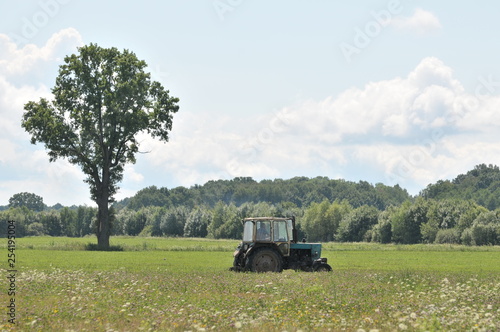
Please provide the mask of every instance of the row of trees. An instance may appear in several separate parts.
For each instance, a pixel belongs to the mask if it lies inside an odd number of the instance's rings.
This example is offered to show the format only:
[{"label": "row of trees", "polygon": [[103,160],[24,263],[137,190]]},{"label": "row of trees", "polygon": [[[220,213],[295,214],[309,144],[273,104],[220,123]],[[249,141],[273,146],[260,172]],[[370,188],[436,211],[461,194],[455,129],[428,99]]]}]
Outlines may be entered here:
[{"label": "row of trees", "polygon": [[[483,164],[451,181],[441,181],[429,186],[416,198],[409,197],[407,192],[397,186],[390,187],[379,184],[373,186],[365,182],[356,183],[319,177],[311,179],[299,177],[288,180],[268,180],[257,182],[250,178],[236,178],[232,180],[209,181],[206,185],[189,188],[180,187],[172,189],[151,187],[141,190],[133,197],[117,203],[110,210],[111,227],[109,234],[123,235],[182,236],[224,238],[240,238],[241,232],[240,219],[250,216],[296,216],[300,228],[310,241],[373,241],[385,243],[429,243],[498,244],[500,240],[498,215],[494,195],[500,189],[500,169],[496,166]],[[82,236],[95,233],[97,226],[96,208],[87,207],[64,207],[47,209],[41,197],[31,193],[20,193],[12,196],[6,209],[0,212],[0,223],[16,219],[18,236],[32,235],[73,236]],[[279,200],[287,196],[291,201]]]},{"label": "row of trees", "polygon": [[421,243],[446,243],[472,245],[500,245],[500,209],[490,211],[474,202],[454,199],[438,200],[419,198],[413,202],[407,201],[399,206],[392,206],[382,211],[369,206],[354,208],[347,202],[331,202],[314,203],[307,209],[301,222],[302,229],[311,241],[325,241],[356,242],[363,241],[370,242],[412,244]]},{"label": "row of trees", "polygon": [[0,220],[1,230],[0,234],[5,234],[7,227],[7,222],[11,220],[16,222],[16,237],[45,235],[58,236],[79,237],[95,233],[94,225],[95,227],[97,209],[91,207],[83,206],[73,209],[66,207],[59,210],[47,210],[37,212],[24,207],[13,207],[0,212]]},{"label": "row of trees", "polygon": [[[398,205],[411,198],[407,191],[398,186],[387,186],[379,183],[372,185],[365,181],[355,182],[331,179],[324,177],[309,178],[305,177],[297,177],[287,180],[280,179],[256,181],[249,177],[238,177],[231,180],[225,180],[209,181],[203,185],[196,185],[190,188],[178,187],[170,189],[163,187],[150,186],[138,191],[134,196],[115,203],[113,206],[117,211],[126,208],[137,211],[145,207],[177,207],[181,206],[192,208],[199,206],[207,206],[213,208],[219,201],[228,205],[232,204],[239,206],[245,203],[257,203],[264,202],[274,205],[284,202],[288,202],[300,207],[306,207],[314,202],[318,203],[326,199],[332,201],[336,199],[347,200],[355,207],[366,205],[374,206],[382,210],[391,205]],[[41,211],[49,208],[43,202],[43,198],[32,193],[20,193],[14,195],[9,201],[9,205],[2,208],[4,209],[24,206],[35,211]],[[63,208],[57,205],[51,208]]]},{"label": "row of trees", "polygon": [[441,199],[448,199],[453,198],[457,199],[472,200],[490,210],[494,210],[500,207],[500,170],[498,166],[492,165],[481,164],[476,166],[465,174],[461,174],[452,180],[441,180],[427,186],[419,195],[426,198]]},{"label": "row of trees", "polygon": [[250,177],[238,177],[231,180],[225,180],[209,181],[203,185],[196,185],[190,188],[179,187],[170,189],[153,186],[142,189],[133,197],[117,203],[115,207],[127,207],[134,210],[149,206],[182,206],[192,207],[203,205],[213,207],[219,202],[238,206],[249,202],[253,203],[266,202],[274,205],[283,202],[289,202],[299,207],[307,207],[313,202],[320,202],[326,199],[332,201],[336,199],[347,200],[354,206],[370,205],[382,210],[391,205],[398,205],[411,198],[407,191],[398,186],[387,186],[380,183],[373,185],[365,181],[355,182],[331,179],[324,177],[309,178],[305,177],[296,177],[286,180],[281,179],[256,181]]},{"label": "row of trees", "polygon": [[[422,243],[447,243],[471,245],[500,245],[500,209],[490,211],[472,201],[449,199],[442,200],[426,199],[420,197],[414,201],[406,201],[399,206],[390,206],[382,211],[373,206],[363,205],[356,208],[346,200],[332,202],[325,200],[303,209],[290,202],[273,205],[265,202],[255,203],[245,203],[239,206],[218,202],[214,207],[200,206],[192,208],[184,206],[168,207],[149,206],[136,210],[125,208],[111,211],[112,226],[111,235],[174,236],[240,239],[242,232],[241,218],[255,216],[296,216],[301,236],[305,236],[309,241],[370,242],[411,244]],[[89,207],[34,212],[24,207],[16,207],[0,212],[0,222],[6,224],[7,220],[17,220],[17,236],[52,235],[50,236],[83,236],[95,233],[97,209]]]}]

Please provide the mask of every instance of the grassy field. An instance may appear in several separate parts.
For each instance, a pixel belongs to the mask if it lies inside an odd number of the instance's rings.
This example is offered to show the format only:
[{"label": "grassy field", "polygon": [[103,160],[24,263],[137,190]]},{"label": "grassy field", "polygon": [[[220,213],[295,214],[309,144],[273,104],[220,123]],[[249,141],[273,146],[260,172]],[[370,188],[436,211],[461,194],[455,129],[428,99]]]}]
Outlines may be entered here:
[{"label": "grassy field", "polygon": [[[124,252],[92,252],[83,250],[86,243],[95,242],[94,238],[75,239],[65,238],[35,237],[18,239],[16,245],[16,325],[10,326],[6,313],[0,320],[0,330],[31,331],[272,331],[342,331],[426,331],[496,331],[500,330],[500,247],[425,246],[404,246],[369,244],[325,244],[323,254],[335,270],[331,273],[311,273],[288,271],[277,274],[232,273],[227,270],[232,263],[232,252],[239,241],[222,240],[112,237],[112,244],[123,246]],[[0,302],[6,307],[10,299],[5,289],[0,295]],[[7,257],[1,273],[7,278]],[[0,249],[8,256],[5,243]]]}]

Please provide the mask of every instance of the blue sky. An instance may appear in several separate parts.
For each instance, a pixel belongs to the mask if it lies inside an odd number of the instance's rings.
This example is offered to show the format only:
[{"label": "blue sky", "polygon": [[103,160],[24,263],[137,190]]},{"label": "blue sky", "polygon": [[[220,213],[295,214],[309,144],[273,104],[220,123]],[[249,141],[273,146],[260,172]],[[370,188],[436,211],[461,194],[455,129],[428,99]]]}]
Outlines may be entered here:
[{"label": "blue sky", "polygon": [[398,184],[415,194],[436,180],[453,178],[481,163],[500,165],[499,127],[500,123],[500,38],[499,3],[494,1],[471,2],[398,0],[384,1],[278,1],[238,0],[145,1],[139,2],[57,0],[1,1],[0,9],[0,205],[6,205],[13,194],[26,191],[42,196],[46,204],[92,204],[81,170],[63,159],[51,164],[42,145],[33,146],[20,124],[24,103],[49,96],[63,57],[76,52],[78,46],[90,43],[130,50],[147,62],[152,75],[180,100],[180,110],[175,116],[170,142],[165,144],[141,135],[141,150],[150,152],[138,156],[137,164],[127,166],[117,200],[131,195],[149,185],[170,188],[204,183],[211,180],[250,176],[257,180],[299,176],[339,178],[373,183]]}]

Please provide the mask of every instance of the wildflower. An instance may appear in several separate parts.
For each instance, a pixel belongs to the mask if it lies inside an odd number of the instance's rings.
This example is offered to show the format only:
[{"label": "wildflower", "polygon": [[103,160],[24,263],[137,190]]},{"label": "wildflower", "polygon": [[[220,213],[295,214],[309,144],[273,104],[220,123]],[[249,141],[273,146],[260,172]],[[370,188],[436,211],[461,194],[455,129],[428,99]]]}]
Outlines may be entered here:
[{"label": "wildflower", "polygon": [[399,329],[403,330],[407,330],[407,325],[406,325],[402,323],[398,325]]},{"label": "wildflower", "polygon": [[242,323],[240,322],[236,322],[234,325],[236,329],[240,329],[242,327]]}]

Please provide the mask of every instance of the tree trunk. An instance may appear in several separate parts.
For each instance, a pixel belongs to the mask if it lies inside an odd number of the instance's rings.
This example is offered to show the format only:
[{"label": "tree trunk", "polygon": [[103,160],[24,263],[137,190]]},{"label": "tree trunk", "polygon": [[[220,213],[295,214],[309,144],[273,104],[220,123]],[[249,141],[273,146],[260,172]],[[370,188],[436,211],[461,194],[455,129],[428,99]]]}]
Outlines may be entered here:
[{"label": "tree trunk", "polygon": [[100,187],[97,191],[98,195],[96,202],[98,206],[97,228],[98,248],[104,250],[109,249],[110,245],[109,238],[110,240],[110,231],[111,229],[109,211],[109,170],[107,171],[103,171],[103,178]]},{"label": "tree trunk", "polygon": [[98,204],[98,214],[97,227],[98,249],[109,249],[110,243],[109,241],[110,235],[109,214],[108,199],[100,198]]}]

